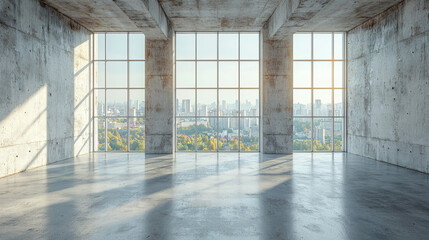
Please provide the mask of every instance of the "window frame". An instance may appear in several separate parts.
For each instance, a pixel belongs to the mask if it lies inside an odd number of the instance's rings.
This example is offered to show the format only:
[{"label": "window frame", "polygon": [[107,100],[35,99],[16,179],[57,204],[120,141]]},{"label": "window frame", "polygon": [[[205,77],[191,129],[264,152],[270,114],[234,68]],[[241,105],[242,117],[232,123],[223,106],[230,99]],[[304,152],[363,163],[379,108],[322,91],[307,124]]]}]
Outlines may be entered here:
[{"label": "window frame", "polygon": [[[93,131],[92,136],[94,140],[93,143],[93,152],[146,152],[142,150],[131,150],[131,121],[134,119],[143,119],[144,124],[146,120],[146,113],[142,116],[130,116],[130,92],[134,90],[144,90],[144,98],[146,94],[146,84],[142,87],[130,87],[130,63],[134,62],[146,64],[146,58],[145,53],[142,59],[130,59],[130,35],[135,34],[141,34],[145,37],[141,32],[93,32],[93,43],[92,56],[93,54],[92,63],[93,70],[92,73],[92,88],[93,100],[92,107]],[[127,150],[108,150],[108,119],[126,119],[127,133]],[[110,90],[127,90],[126,115],[120,116],[111,116],[107,115],[107,107],[108,103],[107,92]],[[107,59],[107,34],[126,34],[127,46],[126,59]],[[107,87],[107,62],[126,62],[126,87]],[[98,34],[104,35],[104,58],[100,59],[96,58],[95,53],[95,35]],[[96,85],[95,72],[95,63],[104,62],[104,87],[99,87]],[[96,115],[96,110],[98,106],[95,100],[95,91],[104,91],[104,115]],[[96,137],[95,137],[98,132],[99,121],[104,124],[105,150],[99,150],[97,146],[100,142],[95,141]],[[145,52],[145,42],[143,42],[144,46],[143,48]],[[146,123],[143,127],[146,128]]]},{"label": "window frame", "polygon": [[[293,119],[310,119],[311,127],[311,150],[293,150],[293,152],[347,152],[347,141],[346,137],[347,127],[347,52],[346,54],[347,32],[318,31],[316,32],[298,32],[294,34],[311,34],[311,55],[310,59],[295,59],[293,55],[293,63],[298,62],[311,62],[311,87],[297,87],[293,86],[293,91],[298,90],[310,90],[311,94],[311,114],[306,116],[295,116],[294,109]],[[314,147],[315,136],[314,129],[314,119],[331,119],[331,150],[315,150]],[[332,111],[332,115],[314,115],[314,90],[324,90],[322,89],[331,90]],[[331,59],[314,59],[314,34],[331,34]],[[314,87],[314,62],[331,62],[331,87]],[[337,119],[342,119],[342,130],[341,134],[342,138],[342,150],[335,150],[335,124]],[[335,87],[335,72],[334,70],[335,62],[342,62],[342,87]],[[335,59],[335,34],[342,34],[343,37],[342,42],[342,59]],[[342,90],[342,114],[338,116],[335,115],[335,91]],[[292,105],[296,105],[294,101]]]},{"label": "window frame", "polygon": [[[260,31],[202,31],[198,32],[180,31],[176,31],[174,34],[174,110],[174,150],[177,152],[203,152],[207,153],[212,152],[228,153],[241,152],[262,152],[262,147],[262,103],[261,99],[262,95],[262,36]],[[219,144],[220,140],[219,133],[219,119],[237,119],[238,123],[238,150],[219,150]],[[198,150],[198,119],[210,119],[215,117],[216,121],[216,151],[208,151]],[[193,135],[195,137],[194,150],[177,150],[177,127],[178,119],[194,119],[195,125],[195,131]],[[241,122],[245,119],[257,119],[258,125],[258,150],[246,151],[240,149],[241,141]],[[216,116],[198,116],[198,90],[217,90],[217,107]],[[227,89],[238,90],[238,114],[235,116],[219,116],[220,103],[219,96],[219,90],[229,90]],[[217,86],[212,88],[208,87],[198,87],[198,62],[216,62],[217,66]],[[219,62],[238,62],[238,87],[219,87]],[[238,55],[237,59],[220,59],[219,46],[219,34],[237,33],[238,37]],[[198,59],[198,34],[216,34],[217,38],[217,54],[216,59]],[[257,59],[241,59],[240,51],[241,45],[241,34],[247,34],[245,33],[258,34],[259,39],[258,46],[259,46],[258,57]],[[179,116],[176,112],[177,106],[177,90],[194,90],[194,97],[195,113],[191,116]],[[258,116],[241,116],[241,90],[258,90]],[[192,62],[195,64],[194,71],[195,83],[194,87],[177,87],[177,62]],[[240,79],[241,75],[240,71],[241,67],[241,62],[258,62],[258,87],[241,87]],[[194,59],[177,59],[177,47],[176,45],[177,41],[176,34],[194,34]]]}]

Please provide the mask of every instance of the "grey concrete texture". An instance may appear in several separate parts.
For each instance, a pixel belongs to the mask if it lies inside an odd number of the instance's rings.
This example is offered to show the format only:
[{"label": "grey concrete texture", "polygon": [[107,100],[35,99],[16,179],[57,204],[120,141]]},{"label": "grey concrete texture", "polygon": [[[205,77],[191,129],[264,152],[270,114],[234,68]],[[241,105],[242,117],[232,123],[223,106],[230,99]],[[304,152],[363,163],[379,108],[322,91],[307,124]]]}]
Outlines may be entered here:
[{"label": "grey concrete texture", "polygon": [[342,0],[283,0],[275,10],[273,14],[267,22],[266,26],[269,30],[269,38],[280,40],[289,36],[298,31],[348,31],[397,4],[403,0],[387,0],[383,1],[363,0],[358,1]]},{"label": "grey concrete texture", "polygon": [[115,3],[115,1],[109,0],[99,0],[95,1],[89,0],[40,0],[54,8],[63,14],[69,17],[88,29],[92,31],[97,31],[101,32],[110,31],[139,31],[139,29],[127,15]]},{"label": "grey concrete texture", "polygon": [[173,130],[174,126],[173,99],[173,66],[174,62],[173,53],[173,37],[168,40],[154,40],[146,39],[146,60],[145,69],[146,78],[145,111],[146,115],[145,130],[146,137],[145,144],[145,149],[146,153],[151,153],[164,154],[173,152]]},{"label": "grey concrete texture", "polygon": [[35,0],[6,0],[0,2],[0,103],[0,177],[12,174],[89,152],[90,144],[90,32],[51,8]]},{"label": "grey concrete texture", "polygon": [[145,37],[151,39],[160,39],[165,40],[169,37],[170,33],[170,24],[168,19],[164,11],[160,5],[157,0],[117,0],[113,2],[127,15],[127,16],[139,29],[145,33]]},{"label": "grey concrete texture", "polygon": [[429,175],[424,174],[351,154],[335,153],[304,153],[289,155],[265,155],[257,153],[183,153],[172,155],[152,155],[137,153],[97,153],[82,156],[16,175],[0,179],[0,235],[2,240],[17,239],[241,239],[271,239],[275,240],[290,239],[378,239],[382,240],[427,239],[429,232]]},{"label": "grey concrete texture", "polygon": [[87,0],[41,0],[77,22],[83,26],[94,32],[108,32],[117,31],[121,32],[128,31],[143,31],[147,38],[156,39],[165,39],[169,36],[170,26],[168,19],[157,0],[99,0],[95,1]]},{"label": "grey concrete texture", "polygon": [[262,97],[263,113],[262,117],[263,145],[263,153],[293,153],[293,148],[293,88],[292,69],[293,65],[292,46],[292,39],[284,40],[269,40],[265,30],[263,37],[263,72],[262,76],[263,92]]},{"label": "grey concrete texture", "polygon": [[259,31],[278,6],[281,0],[244,0],[222,1],[176,0],[159,0],[168,17],[172,23],[174,30],[179,31]]},{"label": "grey concrete texture", "polygon": [[348,151],[354,153],[419,171],[429,173],[429,73],[428,69],[429,63],[429,2],[424,0],[407,0],[364,24],[349,32],[347,45],[348,59]]}]

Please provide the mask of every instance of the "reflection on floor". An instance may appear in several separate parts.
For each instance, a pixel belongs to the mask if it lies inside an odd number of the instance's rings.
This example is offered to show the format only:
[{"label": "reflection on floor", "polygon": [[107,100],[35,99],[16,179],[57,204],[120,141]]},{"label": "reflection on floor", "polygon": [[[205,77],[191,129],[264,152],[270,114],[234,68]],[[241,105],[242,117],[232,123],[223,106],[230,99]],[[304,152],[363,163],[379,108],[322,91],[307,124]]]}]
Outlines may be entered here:
[{"label": "reflection on floor", "polygon": [[339,154],[322,153],[318,154],[302,153],[291,155],[264,155],[256,153],[179,153],[175,155],[147,155],[136,153],[97,153],[61,162],[31,171],[0,179],[0,239],[216,239],[425,239],[429,234],[429,175],[424,174],[349,154]]}]

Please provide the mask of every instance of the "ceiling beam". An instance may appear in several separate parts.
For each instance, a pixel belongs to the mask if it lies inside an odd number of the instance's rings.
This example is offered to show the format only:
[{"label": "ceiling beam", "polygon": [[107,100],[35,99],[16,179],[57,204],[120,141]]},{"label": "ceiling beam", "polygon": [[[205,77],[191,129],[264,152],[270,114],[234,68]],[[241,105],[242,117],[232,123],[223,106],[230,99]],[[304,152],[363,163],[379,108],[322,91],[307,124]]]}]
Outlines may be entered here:
[{"label": "ceiling beam", "polygon": [[283,0],[266,23],[265,27],[268,32],[268,38],[275,40],[279,40],[284,39],[290,36],[296,32],[312,18],[324,8],[331,0]]},{"label": "ceiling beam", "polygon": [[157,0],[114,0],[115,3],[128,17],[145,35],[146,38],[150,39],[154,39],[165,40],[169,38],[171,29],[170,23],[168,18],[161,6]]}]

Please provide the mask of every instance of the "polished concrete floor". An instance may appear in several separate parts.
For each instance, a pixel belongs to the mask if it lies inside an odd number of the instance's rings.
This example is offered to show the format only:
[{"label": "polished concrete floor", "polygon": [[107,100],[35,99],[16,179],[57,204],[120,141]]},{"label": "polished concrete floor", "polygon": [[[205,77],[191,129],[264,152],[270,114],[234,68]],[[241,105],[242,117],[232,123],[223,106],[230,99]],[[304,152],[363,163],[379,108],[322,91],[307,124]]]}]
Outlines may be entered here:
[{"label": "polished concrete floor", "polygon": [[132,153],[96,153],[61,162],[16,175],[0,179],[0,239],[202,239],[429,239],[429,175],[424,174],[353,155],[340,153],[302,153],[291,155],[264,155],[256,153],[181,153],[161,156]]}]

